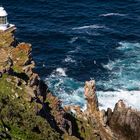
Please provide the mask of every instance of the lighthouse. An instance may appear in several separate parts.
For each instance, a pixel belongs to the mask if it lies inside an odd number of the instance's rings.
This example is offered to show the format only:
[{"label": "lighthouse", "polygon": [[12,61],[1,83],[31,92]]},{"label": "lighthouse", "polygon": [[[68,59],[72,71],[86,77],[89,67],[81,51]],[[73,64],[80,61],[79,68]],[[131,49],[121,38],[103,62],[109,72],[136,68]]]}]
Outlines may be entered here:
[{"label": "lighthouse", "polygon": [[7,17],[8,15],[5,9],[3,8],[5,7],[0,6],[0,31],[5,31],[11,28],[15,27],[15,25],[11,24],[8,23]]}]

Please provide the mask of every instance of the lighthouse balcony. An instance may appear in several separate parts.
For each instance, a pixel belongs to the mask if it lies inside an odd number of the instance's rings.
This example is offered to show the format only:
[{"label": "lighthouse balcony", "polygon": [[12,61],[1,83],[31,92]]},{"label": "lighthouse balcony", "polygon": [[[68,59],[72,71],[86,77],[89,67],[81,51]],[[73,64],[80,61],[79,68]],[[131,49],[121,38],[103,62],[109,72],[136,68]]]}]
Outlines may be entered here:
[{"label": "lighthouse balcony", "polygon": [[8,24],[4,25],[0,25],[0,32],[3,32],[12,30],[16,30],[16,28],[14,24]]}]

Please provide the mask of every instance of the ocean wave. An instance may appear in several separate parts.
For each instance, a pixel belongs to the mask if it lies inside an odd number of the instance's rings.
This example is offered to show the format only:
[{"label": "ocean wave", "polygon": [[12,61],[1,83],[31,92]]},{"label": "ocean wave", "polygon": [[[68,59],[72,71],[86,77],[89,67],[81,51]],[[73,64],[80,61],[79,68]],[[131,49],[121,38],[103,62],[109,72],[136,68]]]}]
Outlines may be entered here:
[{"label": "ocean wave", "polygon": [[52,72],[52,74],[47,77],[45,81],[49,88],[53,93],[55,95],[62,101],[62,105],[64,106],[65,105],[78,105],[82,107],[84,110],[86,103],[84,96],[84,90],[83,86],[84,87],[83,83],[80,82],[75,80],[74,79],[67,76],[66,75],[64,72],[64,69],[60,68],[57,68],[56,70]]},{"label": "ocean wave", "polygon": [[140,80],[140,75],[138,74],[140,70],[140,54],[139,56],[140,48],[140,44],[138,43],[123,42],[119,42],[119,46],[120,47],[116,48],[122,55],[117,59],[109,60],[107,64],[102,64],[102,67],[106,69],[108,72],[108,80],[104,81],[102,80],[97,82],[100,87],[103,87],[104,90],[111,90],[109,89],[116,90],[120,89],[125,90],[140,90],[140,85],[139,78]]},{"label": "ocean wave", "polygon": [[76,61],[71,57],[73,56],[68,56],[70,55],[66,56],[66,59],[65,57],[64,62],[69,63],[76,63]]},{"label": "ocean wave", "polygon": [[113,109],[116,103],[117,102],[121,99],[125,101],[124,102],[128,105],[126,106],[130,106],[138,110],[140,110],[140,106],[139,102],[140,96],[140,91],[125,91],[122,90],[118,91],[106,91],[108,92],[101,91],[97,91],[98,97],[99,102],[101,106],[100,105],[100,109],[107,109],[109,107]]},{"label": "ocean wave", "polygon": [[102,14],[98,16],[102,16],[105,17],[112,16],[126,16],[126,14],[114,13],[108,13],[106,14]]},{"label": "ocean wave", "polygon": [[85,26],[77,27],[72,28],[72,30],[76,30],[89,29],[98,29],[107,28],[105,26],[99,25],[89,25]]},{"label": "ocean wave", "polygon": [[[61,68],[57,68],[55,71],[58,75],[63,76],[67,76],[66,73],[66,69]],[[53,71],[53,73],[54,73],[54,72]]]},{"label": "ocean wave", "polygon": [[77,37],[72,37],[70,41],[68,42],[72,44],[73,43],[79,38]]},{"label": "ocean wave", "polygon": [[118,63],[122,60],[118,59],[114,61],[110,60],[109,61],[107,64],[102,64],[103,68],[104,68],[111,71],[112,70],[113,70],[117,63]]},{"label": "ocean wave", "polygon": [[125,51],[124,50],[128,51],[127,50],[129,49],[134,50],[137,48],[140,48],[140,43],[136,43],[124,42],[119,42],[119,46],[120,45],[117,49]]},{"label": "ocean wave", "polygon": [[81,50],[81,46],[79,45],[75,47],[75,49],[69,51],[68,54],[71,54],[79,52]]}]

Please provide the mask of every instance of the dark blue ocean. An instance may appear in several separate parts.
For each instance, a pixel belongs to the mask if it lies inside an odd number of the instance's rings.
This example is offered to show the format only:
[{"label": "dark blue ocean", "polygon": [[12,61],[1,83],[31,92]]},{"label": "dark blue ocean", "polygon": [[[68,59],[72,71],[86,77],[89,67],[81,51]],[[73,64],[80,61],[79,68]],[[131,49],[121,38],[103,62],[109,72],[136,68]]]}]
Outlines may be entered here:
[{"label": "dark blue ocean", "polygon": [[33,58],[36,63],[36,68],[35,70],[48,85],[52,92],[62,100],[63,105],[72,104],[80,105],[84,108],[85,102],[83,94],[83,90],[85,80],[96,79],[97,92],[101,108],[113,107],[116,101],[123,99],[130,105],[140,109],[139,99],[140,97],[140,0],[21,0],[0,0],[0,4],[3,5],[9,14],[8,18],[10,23],[15,24],[17,28],[16,37],[20,43],[24,41],[31,43],[33,48],[32,52]]}]

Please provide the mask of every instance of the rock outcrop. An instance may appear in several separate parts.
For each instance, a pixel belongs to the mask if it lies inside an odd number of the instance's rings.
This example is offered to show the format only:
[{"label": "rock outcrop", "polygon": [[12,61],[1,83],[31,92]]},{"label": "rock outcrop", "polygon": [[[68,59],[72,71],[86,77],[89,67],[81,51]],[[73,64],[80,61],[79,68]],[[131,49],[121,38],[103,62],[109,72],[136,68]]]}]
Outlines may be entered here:
[{"label": "rock outcrop", "polygon": [[[72,106],[67,106],[65,109],[68,111],[74,112],[73,110],[75,110],[75,113],[76,118],[82,122],[86,122],[87,123],[89,128],[87,130],[87,126],[83,123],[79,125],[79,123],[78,122],[78,126],[80,126],[79,131],[82,133],[83,130],[90,133],[90,136],[92,132],[93,133],[95,135],[91,135],[95,137],[91,137],[86,135],[83,136],[83,139],[87,140],[92,139],[112,140],[139,140],[140,138],[140,112],[131,108],[132,107],[127,107],[123,101],[121,100],[117,102],[113,111],[109,108],[108,107],[107,111],[103,110],[100,111],[98,105],[98,101],[95,89],[95,81],[91,80],[93,81],[89,81],[85,82],[85,95],[87,102],[87,108],[83,113],[80,109],[80,107]],[[89,131],[91,129],[92,131],[93,132]]]},{"label": "rock outcrop", "polygon": [[94,113],[94,112],[99,110],[98,105],[98,101],[96,93],[95,89],[96,90],[95,86],[95,82],[93,79],[92,81],[86,82],[85,83],[85,88],[84,86],[85,91],[85,95],[87,102],[87,109],[89,113]]},{"label": "rock outcrop", "polygon": [[108,107],[107,111],[103,110],[99,111],[98,105],[98,101],[95,90],[95,81],[90,81],[85,83],[85,94],[87,101],[87,108],[86,113],[87,111],[90,115],[88,116],[93,116],[93,117],[96,121],[96,122],[99,126],[99,130],[101,138],[104,139],[108,139],[127,140],[139,140],[140,138],[140,112],[131,108],[132,107],[127,107],[123,100],[119,100],[118,103],[117,102],[113,111],[109,108]]},{"label": "rock outcrop", "polygon": [[116,133],[118,139],[127,140],[139,140],[140,138],[140,112],[131,108],[132,107],[127,107],[125,103],[121,100],[119,101],[117,102],[119,103],[116,103],[114,110],[112,113],[110,113],[108,120],[108,124],[112,130],[113,130],[115,134]]}]

